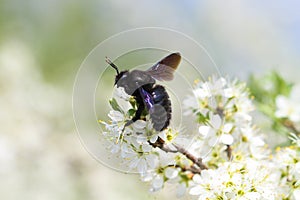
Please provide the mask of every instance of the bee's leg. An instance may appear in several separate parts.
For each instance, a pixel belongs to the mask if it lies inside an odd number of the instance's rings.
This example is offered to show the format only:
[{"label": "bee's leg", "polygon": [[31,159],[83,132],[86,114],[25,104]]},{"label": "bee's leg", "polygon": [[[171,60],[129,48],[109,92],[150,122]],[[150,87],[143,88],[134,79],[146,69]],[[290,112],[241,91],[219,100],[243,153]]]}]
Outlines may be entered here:
[{"label": "bee's leg", "polygon": [[145,108],[144,104],[141,104],[139,105],[134,117],[130,120],[126,122],[126,124],[124,125],[123,132],[125,128],[126,127],[130,125],[136,121],[140,119],[141,119],[141,115]]}]

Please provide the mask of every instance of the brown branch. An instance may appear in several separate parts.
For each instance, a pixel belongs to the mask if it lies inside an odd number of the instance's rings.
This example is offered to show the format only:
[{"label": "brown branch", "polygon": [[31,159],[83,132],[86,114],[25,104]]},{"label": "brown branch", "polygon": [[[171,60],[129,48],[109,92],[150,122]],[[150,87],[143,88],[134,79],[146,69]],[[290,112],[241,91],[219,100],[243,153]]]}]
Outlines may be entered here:
[{"label": "brown branch", "polygon": [[176,148],[178,152],[182,153],[184,155],[189,159],[195,164],[199,167],[200,167],[201,170],[208,169],[208,167],[202,162],[202,158],[198,158],[193,155],[185,149],[182,147],[176,144],[173,144],[175,148]]},{"label": "brown branch", "polygon": [[282,123],[283,125],[297,135],[300,135],[300,131],[298,130],[297,129],[292,121],[288,120],[284,120]]},{"label": "brown branch", "polygon": [[226,145],[227,147],[227,149],[225,150],[227,154],[228,159],[231,160],[232,158],[232,149],[230,145]]},{"label": "brown branch", "polygon": [[[165,142],[162,138],[158,137],[157,141],[154,143],[150,143],[152,142],[148,141],[150,145],[151,145],[155,148],[157,147],[166,152],[174,153],[178,153],[178,152],[184,155],[196,165],[199,167],[192,166],[189,168],[188,169],[192,172],[196,173],[200,173],[202,169],[208,169],[208,167],[202,162],[202,158],[198,158],[193,155],[185,149],[182,147],[176,144],[172,144],[175,148],[175,150],[171,149]],[[182,166],[181,168],[183,169]]]},{"label": "brown branch", "polygon": [[168,165],[168,167],[181,168],[181,169],[183,172],[188,171],[192,172],[194,174],[199,174],[201,173],[201,169],[197,168],[196,167],[192,165],[193,166],[187,166],[173,165]]},{"label": "brown branch", "polygon": [[155,143],[150,143],[152,142],[148,141],[149,144],[155,148],[157,147],[164,151],[168,153],[168,152],[172,153],[176,153],[179,151],[175,150],[172,150],[165,142],[162,138],[158,137],[158,138]]}]

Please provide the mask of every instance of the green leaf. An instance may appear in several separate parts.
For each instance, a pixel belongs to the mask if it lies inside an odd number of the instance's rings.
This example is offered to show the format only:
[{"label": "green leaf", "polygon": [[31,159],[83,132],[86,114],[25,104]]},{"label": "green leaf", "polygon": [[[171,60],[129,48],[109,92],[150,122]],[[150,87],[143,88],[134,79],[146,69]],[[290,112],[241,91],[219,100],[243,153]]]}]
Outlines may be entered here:
[{"label": "green leaf", "polygon": [[255,77],[252,74],[249,79],[249,86],[251,94],[255,97],[254,100],[259,111],[261,112],[271,119],[273,123],[271,128],[275,131],[284,135],[288,133],[288,131],[284,125],[281,119],[275,116],[276,109],[276,99],[278,95],[289,96],[293,85],[285,80],[280,74],[274,71],[269,74],[262,77]]},{"label": "green leaf", "polygon": [[283,77],[278,74],[277,72],[273,71],[273,75],[272,73],[274,79],[275,85],[276,83],[277,94],[281,94],[287,96],[289,96],[290,92],[292,88],[292,84],[287,82],[288,81],[285,81]]},{"label": "green leaf", "polygon": [[266,104],[268,104],[271,106],[275,106],[275,100],[278,95],[283,95],[288,96],[290,93],[292,86],[292,84],[287,82],[280,74],[275,71],[273,71],[273,72],[263,77],[255,78],[252,74],[249,79],[249,87],[251,92],[255,97],[255,101]]},{"label": "green leaf", "polygon": [[131,103],[132,108],[136,108],[136,101],[132,96],[129,100],[130,105]]},{"label": "green leaf", "polygon": [[136,112],[136,110],[134,109],[129,109],[127,113],[129,116],[133,116]]},{"label": "green leaf", "polygon": [[204,124],[208,121],[208,117],[199,112],[198,114],[197,112],[198,117],[198,121],[197,122],[201,124],[204,123]]},{"label": "green leaf", "polygon": [[251,75],[249,79],[249,86],[251,94],[255,97],[255,102],[259,105],[258,108],[265,114],[269,116],[270,115],[274,115],[276,108],[276,103],[275,103],[277,95],[283,95],[288,96],[290,93],[292,86],[292,84],[287,82],[280,74],[275,71],[273,71],[273,72],[265,76],[257,78],[254,77],[254,75]]},{"label": "green leaf", "polygon": [[111,98],[113,99],[109,100],[109,102],[113,110],[118,111],[122,113],[124,113],[124,112],[117,102],[115,98]]}]

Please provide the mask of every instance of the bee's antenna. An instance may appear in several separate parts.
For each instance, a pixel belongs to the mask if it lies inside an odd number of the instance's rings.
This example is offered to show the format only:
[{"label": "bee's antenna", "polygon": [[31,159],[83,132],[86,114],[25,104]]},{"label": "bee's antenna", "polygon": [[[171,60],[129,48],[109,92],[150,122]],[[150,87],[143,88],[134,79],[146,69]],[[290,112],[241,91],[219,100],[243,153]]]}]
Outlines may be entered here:
[{"label": "bee's antenna", "polygon": [[119,74],[119,71],[117,66],[107,57],[105,57],[106,62],[112,67],[116,70],[117,74]]}]

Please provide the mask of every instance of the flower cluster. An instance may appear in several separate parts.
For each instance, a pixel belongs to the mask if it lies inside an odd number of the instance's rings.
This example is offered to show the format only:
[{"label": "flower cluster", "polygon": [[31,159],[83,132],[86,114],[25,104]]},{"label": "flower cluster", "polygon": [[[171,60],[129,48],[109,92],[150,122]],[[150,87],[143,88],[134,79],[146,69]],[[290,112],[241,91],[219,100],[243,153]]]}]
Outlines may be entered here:
[{"label": "flower cluster", "polygon": [[284,195],[284,197],[293,197],[296,199],[300,197],[300,138],[294,134],[291,134],[291,138],[289,138],[293,141],[294,145],[282,148],[278,147],[276,150],[276,153],[273,158],[272,161],[276,166],[277,173],[281,174],[280,175],[280,179],[278,182],[278,187]]},{"label": "flower cluster", "polygon": [[110,102],[112,109],[108,115],[111,121],[107,122],[100,120],[100,123],[104,125],[106,130],[102,133],[108,143],[108,148],[112,154],[118,155],[121,159],[120,165],[129,167],[127,172],[136,172],[140,174],[142,181],[151,182],[151,186],[150,191],[157,191],[164,187],[165,183],[180,183],[178,187],[178,197],[184,194],[190,180],[194,173],[200,173],[202,166],[199,166],[200,161],[196,162],[194,157],[190,154],[181,146],[188,142],[188,141],[180,137],[179,133],[176,129],[168,128],[158,133],[153,127],[149,116],[143,116],[146,120],[138,120],[131,125],[125,126],[128,121],[133,117],[137,109],[136,103],[134,99],[127,96],[121,89],[116,89],[116,94],[119,101],[124,101],[128,103],[129,107],[125,109],[120,106],[122,102],[119,103],[114,97]]},{"label": "flower cluster", "polygon": [[265,143],[261,135],[260,136],[252,125],[252,118],[250,113],[254,108],[247,89],[245,83],[241,83],[236,80],[230,81],[223,78],[216,79],[216,77],[213,77],[206,82],[198,82],[195,86],[193,93],[195,95],[189,97],[183,102],[185,107],[195,116],[198,123],[199,123],[198,140],[203,141],[200,145],[198,151],[207,157],[204,160],[208,162],[210,167],[216,167],[218,163],[221,163],[229,160],[238,161],[251,157],[260,159],[267,156],[268,153],[265,148]]},{"label": "flower cluster", "polygon": [[278,194],[274,186],[273,182],[278,180],[276,176],[270,176],[272,171],[268,163],[262,163],[252,160],[254,159],[249,159],[242,162],[228,162],[224,163],[215,170],[210,169],[202,172],[201,175],[196,175],[192,178],[195,184],[190,190],[190,194],[199,196],[199,199],[246,199],[255,199],[259,200],[264,199],[268,200],[271,199],[278,199]]},{"label": "flower cluster", "polygon": [[278,95],[276,98],[276,110],[275,115],[279,118],[287,118],[293,122],[298,123],[296,122],[300,122],[300,103],[299,105],[300,99],[300,85],[298,85],[293,87],[289,96],[289,97],[282,95]]},{"label": "flower cluster", "polygon": [[[111,121],[107,122],[101,121],[106,130],[103,135],[109,143],[108,148],[112,154],[117,154],[122,160],[121,165],[128,165],[128,171],[135,171],[139,173],[142,181],[149,182],[151,186],[150,191],[155,192],[165,187],[167,183],[177,184],[177,196],[190,195],[200,199],[299,199],[300,187],[300,138],[295,134],[290,135],[291,140],[294,144],[288,147],[278,148],[275,154],[272,154],[272,149],[267,145],[264,137],[253,124],[251,113],[254,109],[253,101],[245,84],[235,80],[212,77],[208,81],[195,83],[193,93],[184,100],[185,115],[192,115],[199,128],[192,134],[187,135],[181,130],[170,127],[160,132],[156,132],[147,113],[140,118],[144,120],[138,120],[127,127],[127,123],[134,116],[137,109],[136,101],[120,89],[116,90],[117,99],[113,98],[110,102],[112,109],[108,115]],[[283,113],[286,111],[277,111]]]}]

